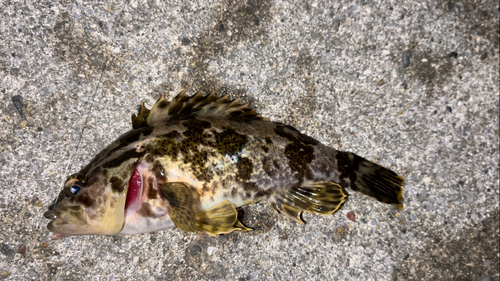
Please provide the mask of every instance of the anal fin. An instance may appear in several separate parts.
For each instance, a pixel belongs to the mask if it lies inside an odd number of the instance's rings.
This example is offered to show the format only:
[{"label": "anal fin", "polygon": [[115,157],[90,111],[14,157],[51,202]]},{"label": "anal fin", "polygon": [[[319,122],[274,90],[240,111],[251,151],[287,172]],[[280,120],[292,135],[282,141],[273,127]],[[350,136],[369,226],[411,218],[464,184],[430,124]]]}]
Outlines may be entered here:
[{"label": "anal fin", "polygon": [[237,219],[235,223],[234,222],[233,226],[235,229],[234,231],[242,232],[251,231],[254,229],[247,227],[244,225]]},{"label": "anal fin", "polygon": [[277,211],[281,214],[299,223],[304,225],[306,223],[305,222],[302,218],[302,211],[295,208],[285,203],[281,203],[280,205],[273,203],[271,205],[273,209]]},{"label": "anal fin", "polygon": [[277,192],[275,194],[271,199],[271,206],[282,214],[302,224],[305,224],[301,216],[302,212],[305,211],[312,213],[316,213],[325,215],[333,213],[339,209],[347,197],[347,194],[340,185],[332,182],[309,182],[289,189],[284,189]]},{"label": "anal fin", "polygon": [[233,204],[226,200],[222,202],[216,206],[206,211],[201,212],[197,214],[200,231],[202,231],[210,235],[215,236],[219,234],[226,234],[235,231],[248,231],[252,229],[246,227],[238,220],[237,216],[238,214]]}]

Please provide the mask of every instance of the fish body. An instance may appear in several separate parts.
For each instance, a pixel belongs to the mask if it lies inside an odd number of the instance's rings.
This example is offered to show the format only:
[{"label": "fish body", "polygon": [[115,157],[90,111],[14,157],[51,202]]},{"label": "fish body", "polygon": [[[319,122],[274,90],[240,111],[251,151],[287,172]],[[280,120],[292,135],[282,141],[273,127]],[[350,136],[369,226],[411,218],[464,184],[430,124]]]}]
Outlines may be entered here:
[{"label": "fish body", "polygon": [[302,224],[302,212],[330,214],[338,210],[347,197],[346,189],[353,189],[383,202],[402,207],[401,199],[403,179],[393,172],[352,153],[338,151],[321,143],[289,126],[267,120],[248,107],[225,97],[219,98],[214,95],[204,96],[200,93],[188,98],[185,89],[169,103],[163,95],[150,110],[141,105],[138,115],[132,117],[133,129],[121,136],[101,152],[80,172],[69,177],[59,195],[44,216],[52,220],[48,225],[49,230],[59,235],[111,234],[129,234],[149,232],[176,227],[188,232],[199,231],[214,235],[236,231],[252,230],[238,221],[236,208],[261,201],[267,201],[271,207],[280,213]]}]

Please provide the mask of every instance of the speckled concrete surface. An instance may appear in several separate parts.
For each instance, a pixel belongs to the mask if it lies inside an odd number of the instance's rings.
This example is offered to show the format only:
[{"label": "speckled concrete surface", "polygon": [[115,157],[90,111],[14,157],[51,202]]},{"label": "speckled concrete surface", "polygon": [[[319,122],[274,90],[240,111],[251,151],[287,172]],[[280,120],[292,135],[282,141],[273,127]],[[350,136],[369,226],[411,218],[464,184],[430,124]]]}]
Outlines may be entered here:
[{"label": "speckled concrete surface", "polygon": [[[384,1],[280,1],[133,1],[32,1],[0,0],[0,230],[0,278],[20,280],[332,280],[500,280],[499,269],[499,5],[497,1],[452,0]],[[405,208],[400,211],[351,192],[350,201],[333,217],[306,215],[308,224],[304,227],[276,215],[263,204],[243,208],[245,224],[257,228],[251,233],[226,235],[216,238],[200,235],[188,235],[176,230],[140,235],[112,237],[74,237],[53,241],[42,215],[68,174],[79,170],[98,151],[130,127],[130,116],[143,98],[150,106],[164,90],[172,97],[187,84],[196,89],[216,89],[243,98],[273,121],[285,122],[328,145],[353,152],[387,166],[406,177]],[[355,222],[346,217],[351,211],[355,213]],[[23,110],[24,119],[15,105]]]}]

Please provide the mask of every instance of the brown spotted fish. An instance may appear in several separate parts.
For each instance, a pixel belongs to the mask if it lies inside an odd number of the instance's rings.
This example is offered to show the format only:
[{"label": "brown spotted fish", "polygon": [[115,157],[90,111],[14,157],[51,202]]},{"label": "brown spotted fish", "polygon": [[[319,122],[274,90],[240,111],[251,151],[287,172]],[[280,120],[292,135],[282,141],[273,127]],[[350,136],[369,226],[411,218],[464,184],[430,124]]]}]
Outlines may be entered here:
[{"label": "brown spotted fish", "polygon": [[184,90],[169,103],[163,94],[150,111],[142,103],[137,116],[132,116],[132,128],[103,150],[80,171],[67,179],[62,190],[43,216],[51,220],[47,228],[57,236],[100,234],[105,235],[143,233],[176,227],[186,232],[203,232],[213,235],[252,230],[238,221],[236,208],[265,200],[277,212],[304,225],[301,213],[333,214],[346,201],[348,188],[369,196],[381,202],[395,205],[401,208],[403,178],[392,171],[349,152],[342,152],[326,146],[286,125],[268,121],[247,106],[226,97],[218,98],[214,93],[204,97],[200,92],[189,98]]}]

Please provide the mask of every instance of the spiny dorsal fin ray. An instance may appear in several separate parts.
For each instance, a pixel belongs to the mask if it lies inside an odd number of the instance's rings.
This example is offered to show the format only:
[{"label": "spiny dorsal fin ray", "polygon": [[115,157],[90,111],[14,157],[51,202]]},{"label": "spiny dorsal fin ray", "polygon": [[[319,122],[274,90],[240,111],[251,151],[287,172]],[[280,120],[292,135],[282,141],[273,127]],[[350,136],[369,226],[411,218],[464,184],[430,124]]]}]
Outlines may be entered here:
[{"label": "spiny dorsal fin ray", "polygon": [[132,116],[132,123],[134,129],[147,125],[151,126],[173,120],[179,120],[188,119],[197,116],[205,116],[226,118],[240,120],[262,120],[264,118],[258,114],[246,104],[240,104],[238,99],[234,100],[230,100],[228,95],[218,98],[213,92],[205,97],[201,91],[190,97],[186,94],[187,88],[177,95],[172,101],[168,102],[164,93],[149,111],[142,103],[137,116],[135,115]]},{"label": "spiny dorsal fin ray", "polygon": [[147,125],[147,119],[151,111],[144,106],[144,102],[142,102],[139,109],[137,116],[134,113],[132,116],[132,125],[134,129],[136,129]]}]

